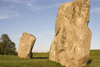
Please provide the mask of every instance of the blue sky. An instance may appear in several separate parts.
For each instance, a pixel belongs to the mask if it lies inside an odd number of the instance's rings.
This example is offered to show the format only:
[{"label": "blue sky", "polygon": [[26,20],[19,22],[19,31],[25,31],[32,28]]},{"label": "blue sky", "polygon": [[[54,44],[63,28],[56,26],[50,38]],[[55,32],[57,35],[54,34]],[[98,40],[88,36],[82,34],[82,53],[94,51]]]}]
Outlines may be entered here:
[{"label": "blue sky", "polygon": [[[69,2],[74,0],[0,0],[0,37],[3,34],[8,34],[8,35],[13,42],[15,42],[17,50],[18,52],[18,47],[20,41],[20,37],[21,37],[23,32],[26,32],[32,34],[37,38],[33,49],[33,52],[45,52],[49,51],[51,43],[54,37],[54,32],[56,17],[58,10],[58,9],[62,3],[64,3]],[[90,17],[89,28],[91,29],[92,33],[91,49],[100,49],[100,0],[90,0],[91,6],[90,13]]]}]

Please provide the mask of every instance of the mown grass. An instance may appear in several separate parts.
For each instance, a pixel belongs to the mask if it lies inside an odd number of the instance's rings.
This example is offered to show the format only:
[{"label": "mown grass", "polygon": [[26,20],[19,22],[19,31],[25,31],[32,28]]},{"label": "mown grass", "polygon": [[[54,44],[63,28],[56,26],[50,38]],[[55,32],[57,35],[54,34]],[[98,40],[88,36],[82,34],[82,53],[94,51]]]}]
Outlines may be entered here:
[{"label": "mown grass", "polygon": [[100,67],[100,50],[91,50],[90,53],[89,63],[84,67]]},{"label": "mown grass", "polygon": [[[50,61],[49,60],[49,53],[33,53],[33,58],[31,59],[24,59],[20,58],[15,55],[0,55],[0,67],[65,67],[63,66],[62,66],[58,63]],[[90,58],[88,63],[87,66],[84,67],[100,67],[100,50],[91,50],[90,53]]]},{"label": "mown grass", "polygon": [[50,61],[49,60],[49,56],[48,58],[49,54],[50,53],[33,53],[33,58],[29,59],[23,59],[13,55],[5,55],[7,56],[3,55],[0,55],[0,67],[65,67],[63,66],[62,66],[58,63],[57,63]]}]

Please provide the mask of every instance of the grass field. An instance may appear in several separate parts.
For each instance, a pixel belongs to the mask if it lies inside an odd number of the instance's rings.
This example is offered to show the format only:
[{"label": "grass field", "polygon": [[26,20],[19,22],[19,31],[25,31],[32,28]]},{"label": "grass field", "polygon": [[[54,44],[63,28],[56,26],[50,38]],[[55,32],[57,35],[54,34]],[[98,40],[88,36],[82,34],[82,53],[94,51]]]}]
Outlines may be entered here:
[{"label": "grass field", "polygon": [[[49,60],[49,53],[33,53],[33,58],[31,59],[24,59],[20,58],[15,55],[0,55],[0,67],[65,67],[63,66],[62,66],[58,63],[50,61]],[[90,53],[90,58],[88,63],[87,66],[84,67],[100,67],[100,50],[91,50]]]}]

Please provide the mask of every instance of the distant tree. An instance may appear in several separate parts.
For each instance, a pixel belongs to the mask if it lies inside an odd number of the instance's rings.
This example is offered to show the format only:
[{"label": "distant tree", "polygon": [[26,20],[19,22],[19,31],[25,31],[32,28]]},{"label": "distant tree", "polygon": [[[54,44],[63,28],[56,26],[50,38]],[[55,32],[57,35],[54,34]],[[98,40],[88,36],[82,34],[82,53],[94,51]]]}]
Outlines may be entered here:
[{"label": "distant tree", "polygon": [[2,41],[0,37],[0,39],[0,44]]},{"label": "distant tree", "polygon": [[11,41],[10,46],[9,52],[11,53],[15,53],[16,51],[15,44],[16,43],[12,42]]},{"label": "distant tree", "polygon": [[2,54],[6,54],[4,55],[9,54],[15,54],[15,49],[16,51],[15,44],[15,43],[11,41],[7,34],[3,34],[1,37],[1,46],[2,44],[1,48],[3,48],[1,50]]},{"label": "distant tree", "polygon": [[4,49],[5,51],[3,43],[1,41],[0,43],[0,54],[4,54]]}]

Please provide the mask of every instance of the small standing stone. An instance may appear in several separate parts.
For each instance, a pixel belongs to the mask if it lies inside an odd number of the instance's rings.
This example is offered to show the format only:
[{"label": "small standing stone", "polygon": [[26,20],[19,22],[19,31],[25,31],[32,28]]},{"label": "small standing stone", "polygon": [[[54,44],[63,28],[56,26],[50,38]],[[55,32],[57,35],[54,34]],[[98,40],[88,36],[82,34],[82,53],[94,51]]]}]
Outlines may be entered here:
[{"label": "small standing stone", "polygon": [[32,35],[25,32],[24,32],[21,38],[20,39],[19,48],[18,52],[18,56],[22,58],[31,58],[32,56],[32,49],[36,40],[36,38]]}]

